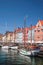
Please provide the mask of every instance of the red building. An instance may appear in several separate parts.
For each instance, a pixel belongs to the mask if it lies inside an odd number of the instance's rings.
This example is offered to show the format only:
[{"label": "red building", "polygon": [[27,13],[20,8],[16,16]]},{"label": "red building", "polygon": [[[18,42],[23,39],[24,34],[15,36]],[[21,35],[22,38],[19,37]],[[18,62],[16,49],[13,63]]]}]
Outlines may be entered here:
[{"label": "red building", "polygon": [[43,43],[43,20],[39,20],[37,24],[36,25],[35,31],[34,36],[35,34],[34,39],[37,44],[38,43]]},{"label": "red building", "polygon": [[30,42],[35,43],[43,43],[43,20],[39,20],[36,25],[31,27],[30,25],[30,27],[22,28],[18,28],[13,32],[8,32],[5,34],[4,41],[6,38],[7,35],[7,41],[11,41],[14,42],[15,40],[15,43],[25,43],[23,42],[28,43],[32,43]]}]

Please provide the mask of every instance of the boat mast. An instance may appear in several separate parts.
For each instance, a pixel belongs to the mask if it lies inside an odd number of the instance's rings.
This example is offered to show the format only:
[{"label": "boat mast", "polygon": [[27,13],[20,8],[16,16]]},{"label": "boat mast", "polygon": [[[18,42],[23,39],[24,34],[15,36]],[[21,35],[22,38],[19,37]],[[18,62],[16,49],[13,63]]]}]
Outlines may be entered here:
[{"label": "boat mast", "polygon": [[31,25],[31,46],[32,44],[32,23]]},{"label": "boat mast", "polygon": [[15,43],[15,32],[13,32],[14,36],[14,45]]},{"label": "boat mast", "polygon": [[26,32],[25,30],[26,26],[26,16],[24,19],[24,47],[26,44],[26,40],[25,38],[26,34],[25,36]]},{"label": "boat mast", "polygon": [[5,25],[6,27],[6,44],[7,42],[7,21]]},{"label": "boat mast", "polygon": [[15,45],[15,40],[16,32],[16,26],[14,24],[14,29],[15,31],[13,32],[14,36],[14,43]]}]

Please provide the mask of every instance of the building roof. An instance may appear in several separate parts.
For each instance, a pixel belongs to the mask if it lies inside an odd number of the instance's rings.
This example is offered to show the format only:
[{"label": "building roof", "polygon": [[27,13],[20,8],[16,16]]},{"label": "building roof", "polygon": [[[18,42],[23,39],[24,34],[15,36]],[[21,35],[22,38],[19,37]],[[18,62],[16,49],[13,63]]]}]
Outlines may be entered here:
[{"label": "building roof", "polygon": [[43,24],[43,20],[39,20],[39,21],[41,24],[42,26]]},{"label": "building roof", "polygon": [[5,35],[11,34],[12,36],[13,32],[7,31],[6,31]]},{"label": "building roof", "polygon": [[3,37],[3,34],[0,33],[0,37]]},{"label": "building roof", "polygon": [[32,26],[32,29],[30,26],[30,30],[33,29],[35,29],[36,26]]},{"label": "building roof", "polygon": [[[15,33],[24,32],[24,28],[17,28],[15,31],[17,32]],[[31,30],[31,27],[26,27],[25,30],[27,31]],[[32,26],[32,30],[33,29],[37,26]]]},{"label": "building roof", "polygon": [[18,32],[22,32],[22,28],[18,28],[14,31],[17,33]]},{"label": "building roof", "polygon": [[37,26],[32,26],[32,30],[33,29]]}]

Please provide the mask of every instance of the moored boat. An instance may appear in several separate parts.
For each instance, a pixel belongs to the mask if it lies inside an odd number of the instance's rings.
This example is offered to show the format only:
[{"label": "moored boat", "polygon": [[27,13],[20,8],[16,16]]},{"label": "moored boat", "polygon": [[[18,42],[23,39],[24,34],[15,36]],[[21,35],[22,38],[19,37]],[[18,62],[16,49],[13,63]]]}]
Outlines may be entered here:
[{"label": "moored boat", "polygon": [[19,50],[20,54],[22,54],[28,56],[38,56],[38,54],[40,51],[41,50],[37,47],[32,45],[28,47],[30,48],[28,50],[26,49],[20,49],[20,52]]},{"label": "moored boat", "polygon": [[2,46],[2,50],[3,49],[9,50],[7,49],[14,49],[12,50],[17,49],[18,49],[18,46]]},{"label": "moored boat", "polygon": [[32,24],[31,27],[31,41],[30,45],[27,45],[26,40],[26,34],[25,27],[26,23],[26,19],[25,17],[24,24],[24,49],[20,49],[19,52],[20,53],[27,56],[37,56],[40,51],[40,50],[39,46],[35,45],[34,46],[35,42],[33,45],[32,40]]},{"label": "moored boat", "polygon": [[2,46],[2,49],[8,49],[9,46]]},{"label": "moored boat", "polygon": [[10,48],[13,50],[18,49],[18,46],[11,46]]},{"label": "moored boat", "polygon": [[38,57],[42,57],[43,59],[43,44],[39,44],[40,50],[39,55],[38,53]]}]

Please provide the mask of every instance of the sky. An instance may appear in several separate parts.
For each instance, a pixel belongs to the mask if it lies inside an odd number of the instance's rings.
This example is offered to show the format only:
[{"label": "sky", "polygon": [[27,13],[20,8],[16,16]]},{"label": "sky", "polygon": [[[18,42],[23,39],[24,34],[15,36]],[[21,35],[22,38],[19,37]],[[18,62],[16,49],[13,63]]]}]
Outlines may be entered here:
[{"label": "sky", "polygon": [[17,28],[20,27],[20,28],[24,27],[24,19],[26,16],[26,27],[30,27],[31,23],[32,25],[36,25],[38,21],[39,20],[43,20],[43,0],[0,0],[0,33],[4,34],[6,31],[13,31]]}]

